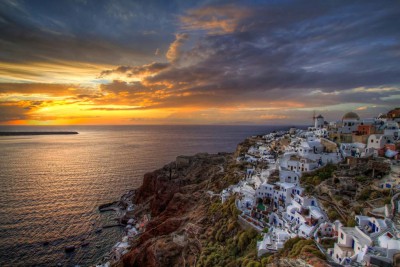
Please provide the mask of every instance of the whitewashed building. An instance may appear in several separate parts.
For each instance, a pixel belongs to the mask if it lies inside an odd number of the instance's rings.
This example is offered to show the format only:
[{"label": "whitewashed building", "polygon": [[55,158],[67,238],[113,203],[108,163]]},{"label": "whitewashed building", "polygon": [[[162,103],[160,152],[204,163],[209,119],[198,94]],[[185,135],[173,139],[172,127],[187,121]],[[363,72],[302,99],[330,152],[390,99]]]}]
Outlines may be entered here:
[{"label": "whitewashed building", "polygon": [[368,137],[367,145],[367,149],[373,149],[378,150],[382,148],[387,144],[393,144],[395,140],[394,141],[394,136],[381,134],[373,134]]}]

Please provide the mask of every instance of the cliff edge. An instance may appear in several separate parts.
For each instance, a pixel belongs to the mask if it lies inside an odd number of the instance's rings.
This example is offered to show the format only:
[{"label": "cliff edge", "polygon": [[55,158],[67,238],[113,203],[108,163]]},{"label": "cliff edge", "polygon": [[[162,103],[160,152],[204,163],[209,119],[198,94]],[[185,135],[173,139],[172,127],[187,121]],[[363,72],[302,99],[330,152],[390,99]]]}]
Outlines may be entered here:
[{"label": "cliff edge", "polygon": [[[219,192],[230,183],[226,170],[233,161],[233,154],[223,153],[213,155],[205,154],[199,154],[190,157],[182,156],[177,158],[176,162],[171,163],[156,171],[145,174],[142,186],[136,192],[133,201],[136,207],[134,214],[137,219],[147,215],[150,219],[146,226],[144,231],[133,244],[133,249],[118,262],[115,266],[176,266],[195,265],[196,261],[202,250],[202,243],[200,236],[206,232],[208,227],[214,222],[208,215],[208,209],[215,197],[220,202],[219,196],[213,192]],[[235,174],[239,180],[239,174]]]}]

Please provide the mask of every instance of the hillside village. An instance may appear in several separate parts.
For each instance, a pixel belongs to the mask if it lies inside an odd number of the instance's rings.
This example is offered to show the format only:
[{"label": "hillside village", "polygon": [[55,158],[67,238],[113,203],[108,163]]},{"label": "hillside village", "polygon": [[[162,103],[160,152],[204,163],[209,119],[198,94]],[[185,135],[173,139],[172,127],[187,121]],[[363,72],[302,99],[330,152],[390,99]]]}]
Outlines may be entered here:
[{"label": "hillside village", "polygon": [[314,126],[305,130],[292,128],[288,131],[275,132],[262,136],[256,136],[249,139],[249,148],[235,160],[247,166],[245,178],[238,183],[223,190],[221,194],[222,203],[235,196],[236,205],[241,213],[237,219],[242,225],[253,228],[262,234],[262,240],[257,241],[257,253],[259,257],[267,253],[273,253],[283,248],[286,241],[295,237],[300,237],[314,240],[321,252],[325,254],[329,262],[333,264],[356,266],[393,266],[400,263],[400,218],[398,214],[400,189],[400,107],[374,118],[361,118],[354,112],[345,113],[340,121],[326,122],[322,115],[314,116]]}]

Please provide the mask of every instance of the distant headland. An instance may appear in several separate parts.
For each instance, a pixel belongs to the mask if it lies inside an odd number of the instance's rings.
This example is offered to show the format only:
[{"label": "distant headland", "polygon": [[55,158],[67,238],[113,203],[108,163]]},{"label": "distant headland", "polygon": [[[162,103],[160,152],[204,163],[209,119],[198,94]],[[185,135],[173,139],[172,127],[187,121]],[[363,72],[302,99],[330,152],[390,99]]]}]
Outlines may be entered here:
[{"label": "distant headland", "polygon": [[37,135],[64,135],[79,134],[78,132],[72,131],[32,131],[26,132],[26,131],[24,132],[0,132],[0,136],[18,136]]}]

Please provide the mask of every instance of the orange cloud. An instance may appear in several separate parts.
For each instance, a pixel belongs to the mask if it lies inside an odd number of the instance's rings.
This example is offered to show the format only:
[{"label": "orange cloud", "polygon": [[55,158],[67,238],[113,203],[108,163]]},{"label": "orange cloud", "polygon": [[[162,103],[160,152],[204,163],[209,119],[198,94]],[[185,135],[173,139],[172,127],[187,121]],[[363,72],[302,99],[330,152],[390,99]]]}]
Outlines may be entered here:
[{"label": "orange cloud", "polygon": [[0,95],[27,95],[38,94],[52,96],[64,96],[73,95],[79,93],[94,93],[95,89],[88,87],[83,87],[78,85],[70,84],[64,84],[42,83],[0,83]]},{"label": "orange cloud", "polygon": [[181,48],[185,42],[188,38],[189,37],[188,34],[184,33],[177,33],[175,36],[176,38],[174,42],[170,45],[168,50],[166,54],[167,59],[172,63],[174,63],[178,61],[181,54]]},{"label": "orange cloud", "polygon": [[265,120],[273,120],[282,119],[286,119],[289,117],[284,115],[268,114],[263,114],[265,115],[261,115],[260,118],[260,119]]},{"label": "orange cloud", "polygon": [[226,5],[222,6],[211,6],[194,9],[187,12],[186,15],[180,17],[180,20],[183,24],[182,28],[186,30],[204,30],[212,34],[217,34],[230,33],[234,32],[237,28],[241,20],[251,15],[251,10],[245,7],[236,6],[232,5]]}]

